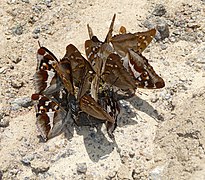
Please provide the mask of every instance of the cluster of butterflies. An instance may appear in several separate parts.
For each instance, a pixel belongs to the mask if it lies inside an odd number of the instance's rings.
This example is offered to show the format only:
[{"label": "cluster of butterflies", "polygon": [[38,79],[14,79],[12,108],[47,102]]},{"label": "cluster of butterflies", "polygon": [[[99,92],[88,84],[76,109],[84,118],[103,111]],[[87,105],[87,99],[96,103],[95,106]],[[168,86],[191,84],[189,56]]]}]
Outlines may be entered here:
[{"label": "cluster of butterflies", "polygon": [[59,134],[67,122],[72,118],[76,124],[81,125],[99,124],[105,123],[109,137],[114,140],[114,131],[117,125],[117,119],[120,112],[119,103],[119,99],[128,98],[134,95],[137,88],[143,88],[154,89],[161,88],[165,86],[164,80],[156,74],[152,67],[142,53],[152,40],[156,33],[156,29],[152,29],[145,32],[127,33],[125,27],[120,27],[120,33],[116,35],[112,35],[115,17],[114,15],[107,35],[104,41],[100,41],[94,34],[90,26],[88,25],[89,40],[85,40],[85,50],[87,58],[86,60],[74,45],[70,44],[66,47],[66,54],[60,61],[46,48],[40,46],[37,52],[37,68],[34,77],[35,93],[31,98],[35,103],[36,115],[37,119],[36,123],[42,137],[45,141]]}]

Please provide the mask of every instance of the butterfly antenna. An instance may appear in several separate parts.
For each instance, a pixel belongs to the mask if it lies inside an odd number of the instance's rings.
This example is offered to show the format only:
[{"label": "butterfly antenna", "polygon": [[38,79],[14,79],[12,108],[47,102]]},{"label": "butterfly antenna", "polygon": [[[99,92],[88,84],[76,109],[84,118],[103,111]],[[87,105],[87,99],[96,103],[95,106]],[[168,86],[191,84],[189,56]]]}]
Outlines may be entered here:
[{"label": "butterfly antenna", "polygon": [[39,40],[38,39],[38,44],[40,48],[42,47]]},{"label": "butterfly antenna", "polygon": [[116,15],[115,13],[114,15],[111,22],[109,29],[109,30],[105,39],[105,42],[109,43],[111,38],[112,38],[112,35],[114,23]]},{"label": "butterfly antenna", "polygon": [[93,33],[92,29],[89,25],[88,23],[87,25],[89,37],[91,40],[94,35],[93,34]]}]

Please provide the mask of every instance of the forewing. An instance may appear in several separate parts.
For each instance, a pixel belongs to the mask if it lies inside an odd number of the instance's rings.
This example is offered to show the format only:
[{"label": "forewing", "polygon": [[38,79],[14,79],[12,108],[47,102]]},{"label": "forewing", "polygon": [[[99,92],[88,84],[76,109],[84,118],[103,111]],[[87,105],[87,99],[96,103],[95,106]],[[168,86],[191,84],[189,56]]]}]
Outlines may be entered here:
[{"label": "forewing", "polygon": [[49,50],[44,47],[42,47],[38,49],[37,56],[37,65],[36,72],[34,76],[34,84],[36,93],[40,94],[49,95],[58,91],[62,88],[62,83],[56,71],[53,67],[53,65],[58,64],[58,62],[56,58]]},{"label": "forewing", "polygon": [[80,100],[80,109],[84,112],[85,112],[90,115],[96,118],[114,123],[114,119],[97,103],[93,98],[88,95],[84,95]]},{"label": "forewing", "polygon": [[85,59],[74,45],[71,44],[67,46],[66,50],[66,54],[63,59],[69,61],[71,65],[72,72],[72,76],[74,81],[74,83],[78,88],[79,86],[79,91],[78,98],[82,97],[85,93],[89,90],[91,82],[95,74],[95,73],[92,67],[89,62]]},{"label": "forewing", "polygon": [[145,49],[150,43],[154,37],[156,33],[156,31],[155,29],[151,29],[145,32],[129,33],[125,33],[116,35],[111,38],[111,42],[114,48],[121,56],[125,57],[128,52],[129,49],[133,49],[134,51],[138,53],[142,53]]},{"label": "forewing", "polygon": [[121,61],[121,57],[118,55],[113,53],[108,56],[105,66],[105,69],[102,77],[105,82],[111,85],[113,85],[123,90],[130,90],[134,92],[136,88],[135,81],[133,78],[126,69],[123,65]]}]

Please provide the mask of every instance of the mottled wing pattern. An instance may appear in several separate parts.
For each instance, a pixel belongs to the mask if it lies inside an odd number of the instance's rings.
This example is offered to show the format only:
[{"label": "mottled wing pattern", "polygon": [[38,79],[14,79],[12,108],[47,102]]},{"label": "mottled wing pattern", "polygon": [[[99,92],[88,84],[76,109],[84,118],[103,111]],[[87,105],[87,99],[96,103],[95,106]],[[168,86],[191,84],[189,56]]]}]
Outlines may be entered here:
[{"label": "mottled wing pattern", "polygon": [[107,121],[106,124],[107,132],[110,138],[114,140],[114,133],[113,135],[115,128],[116,130],[117,124],[117,119],[120,112],[120,109],[119,104],[116,98],[115,98],[113,90],[107,89],[108,90],[103,90],[100,95],[100,103],[101,105],[110,116],[115,120],[114,123]]},{"label": "mottled wing pattern", "polygon": [[121,57],[117,54],[112,53],[112,54],[109,55],[106,62],[105,67],[104,74],[103,72],[102,78],[105,82],[111,85],[113,85],[117,87],[122,90],[129,90],[133,92],[134,92],[136,88],[136,84],[134,78],[129,73],[123,65],[121,61]]},{"label": "mottled wing pattern", "polygon": [[84,95],[80,100],[80,109],[84,112],[85,112],[90,115],[96,118],[114,123],[114,121],[113,117],[112,117],[102,108],[103,107],[99,105],[92,97],[88,95]]},{"label": "mottled wing pattern", "polygon": [[[142,53],[145,49],[150,43],[154,37],[156,33],[156,30],[154,29],[152,29],[145,32],[130,33],[124,33],[113,36],[110,41],[111,41],[112,44],[117,53],[118,53],[122,56],[125,57],[128,52],[129,49],[133,49],[134,51],[138,53]],[[126,30],[124,31],[126,32]]]},{"label": "mottled wing pattern", "polygon": [[59,106],[59,104],[51,100],[44,95],[34,94],[32,96],[32,100],[36,102],[35,104],[36,114],[36,119],[37,117],[36,124],[38,129],[44,141],[46,141],[51,138],[58,135],[61,131],[65,124],[67,119],[70,112],[66,110]]},{"label": "mottled wing pattern", "polygon": [[128,64],[129,68],[133,75],[136,80],[137,87],[142,88],[154,89],[163,88],[165,85],[165,83],[163,79],[157,75],[152,66],[151,66],[146,58],[140,54],[137,53],[132,50],[129,50],[129,60]]},{"label": "mottled wing pattern", "polygon": [[69,61],[71,65],[72,73],[73,80],[76,87],[77,86],[79,89],[78,98],[82,97],[89,89],[93,78],[94,78],[95,74],[95,72],[89,62],[83,57],[79,51],[74,45],[71,44],[67,46],[66,50],[66,54],[63,59],[65,61]]},{"label": "mottled wing pattern", "polygon": [[53,66],[54,65],[58,63],[58,61],[56,57],[47,49],[44,47],[42,47],[38,49],[37,56],[37,67],[36,72],[34,76],[34,80],[35,92],[39,94],[50,95],[55,92],[60,90],[63,87],[62,84],[61,80]]}]

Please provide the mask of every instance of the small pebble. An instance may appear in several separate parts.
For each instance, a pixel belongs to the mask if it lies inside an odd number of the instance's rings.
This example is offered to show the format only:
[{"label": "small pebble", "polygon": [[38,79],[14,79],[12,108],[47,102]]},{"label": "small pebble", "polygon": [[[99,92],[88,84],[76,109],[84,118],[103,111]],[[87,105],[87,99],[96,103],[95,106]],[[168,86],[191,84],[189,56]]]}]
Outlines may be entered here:
[{"label": "small pebble", "polygon": [[164,40],[164,39],[169,37],[169,29],[168,25],[164,22],[160,22],[159,24],[158,22],[156,29],[157,27],[157,30],[160,34],[160,40]]},{"label": "small pebble", "polygon": [[14,88],[18,89],[22,87],[23,87],[24,84],[23,81],[16,79],[11,81],[11,86]]},{"label": "small pebble", "polygon": [[158,16],[162,16],[166,13],[166,9],[165,9],[164,5],[160,4],[157,4],[155,7],[155,8],[152,13],[153,15]]},{"label": "small pebble", "polygon": [[9,119],[7,118],[4,118],[0,119],[0,127],[3,127],[4,128],[9,126]]},{"label": "small pebble", "polygon": [[32,102],[30,97],[19,97],[21,98],[17,98],[12,101],[11,100],[11,105],[15,105],[15,104],[21,107],[28,108],[26,107],[32,106]]},{"label": "small pebble", "polygon": [[49,168],[50,168],[48,163],[39,161],[35,161],[37,162],[31,162],[31,168],[32,172],[34,172],[36,174],[43,173],[49,170]]},{"label": "small pebble", "polygon": [[166,50],[167,49],[167,45],[165,44],[161,44],[160,46],[162,50]]},{"label": "small pebble", "polygon": [[36,27],[33,31],[33,34],[39,34],[40,32],[40,27]]},{"label": "small pebble", "polygon": [[181,33],[182,32],[178,29],[177,28],[174,32],[173,30],[173,34],[176,35],[180,35]]},{"label": "small pebble", "polygon": [[86,163],[77,163],[77,171],[78,173],[82,173],[85,174],[87,170],[87,166]]},{"label": "small pebble", "polygon": [[34,156],[27,156],[29,157],[24,157],[21,161],[25,166],[29,166],[31,163],[31,162],[34,158]]},{"label": "small pebble", "polygon": [[175,37],[171,36],[173,37],[170,37],[170,41],[172,42],[176,42],[176,41]]},{"label": "small pebble", "polygon": [[17,25],[17,26],[12,28],[12,30],[13,34],[18,35],[24,34],[23,33],[23,26],[21,25]]},{"label": "small pebble", "polygon": [[163,171],[165,167],[163,166],[158,166],[152,170],[149,175],[149,179],[155,180],[160,179],[161,179],[161,177],[163,173]]},{"label": "small pebble", "polygon": [[134,151],[130,151],[129,153],[129,157],[132,158],[135,156],[135,152]]}]

